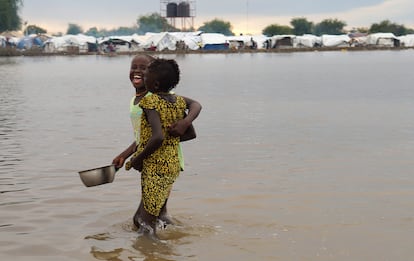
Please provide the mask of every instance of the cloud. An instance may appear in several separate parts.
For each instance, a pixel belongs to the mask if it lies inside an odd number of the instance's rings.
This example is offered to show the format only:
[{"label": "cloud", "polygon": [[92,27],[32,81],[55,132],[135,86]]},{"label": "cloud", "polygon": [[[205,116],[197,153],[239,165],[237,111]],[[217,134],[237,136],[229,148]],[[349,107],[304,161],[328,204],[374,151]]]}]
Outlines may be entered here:
[{"label": "cloud", "polygon": [[327,18],[338,19],[347,23],[346,29],[349,29],[363,27],[369,27],[374,23],[378,23],[384,20],[389,20],[394,23],[402,24],[409,28],[414,28],[414,18],[412,15],[412,10],[414,10],[414,1],[410,0],[386,0],[374,5],[352,8],[346,11],[328,12],[320,12],[308,13],[305,15],[292,13],[287,15],[276,15],[268,16],[258,15],[260,16],[250,15],[228,16],[232,21],[235,31],[254,34],[259,33],[267,26],[272,24],[289,25],[292,18],[300,17],[304,17],[309,21],[315,22],[316,24]]},{"label": "cloud", "polygon": [[[358,27],[368,27],[372,24],[387,19],[393,22],[405,25],[409,27],[414,27],[414,17],[411,12],[414,8],[414,1],[410,0],[353,0],[343,1],[321,0],[301,0],[297,1],[275,0],[219,0],[194,0],[196,15],[194,20],[196,28],[208,21],[217,18],[231,22],[236,33],[260,33],[266,26],[273,24],[290,25],[291,18],[304,17],[316,24],[326,18],[336,18],[347,23],[347,28]],[[43,0],[25,1],[22,12],[23,20],[42,27],[51,32],[64,32],[67,28],[69,23],[75,23],[81,25],[85,31],[91,27],[111,29],[123,26],[132,26],[140,15],[145,15],[155,12],[160,12],[160,2],[143,0],[124,0],[118,4],[108,0],[68,1]]]}]

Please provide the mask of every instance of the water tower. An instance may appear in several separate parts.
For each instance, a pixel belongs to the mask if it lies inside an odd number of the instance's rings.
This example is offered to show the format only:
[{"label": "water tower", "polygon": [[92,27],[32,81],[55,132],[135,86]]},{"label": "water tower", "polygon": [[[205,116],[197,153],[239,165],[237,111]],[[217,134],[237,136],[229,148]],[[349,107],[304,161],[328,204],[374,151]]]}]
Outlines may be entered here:
[{"label": "water tower", "polygon": [[167,19],[170,25],[183,31],[189,30],[194,28],[194,21],[196,10],[195,0],[191,1],[187,0],[160,0],[160,10],[161,16]]}]

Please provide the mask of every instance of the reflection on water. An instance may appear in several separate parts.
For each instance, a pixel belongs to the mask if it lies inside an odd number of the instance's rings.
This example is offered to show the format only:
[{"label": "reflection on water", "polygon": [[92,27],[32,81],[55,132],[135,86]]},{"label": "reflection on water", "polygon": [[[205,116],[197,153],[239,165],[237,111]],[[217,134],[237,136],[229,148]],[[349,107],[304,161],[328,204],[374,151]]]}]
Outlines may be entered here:
[{"label": "reflection on water", "polygon": [[202,113],[195,123],[198,139],[182,144],[187,165],[174,187],[169,202],[169,211],[178,223],[159,232],[160,242],[151,241],[137,234],[131,220],[140,200],[140,174],[119,169],[113,183],[87,188],[80,181],[78,171],[106,165],[132,142],[133,137],[129,120],[128,106],[133,90],[128,79],[130,56],[25,57],[0,58],[0,260],[77,260],[398,260],[407,260],[414,255],[412,248],[414,221],[412,212],[414,177],[411,172],[414,159],[414,96],[412,67],[414,51],[404,51],[229,54],[162,55],[168,58],[176,58],[182,70],[182,81],[175,92],[200,100],[203,106]]}]

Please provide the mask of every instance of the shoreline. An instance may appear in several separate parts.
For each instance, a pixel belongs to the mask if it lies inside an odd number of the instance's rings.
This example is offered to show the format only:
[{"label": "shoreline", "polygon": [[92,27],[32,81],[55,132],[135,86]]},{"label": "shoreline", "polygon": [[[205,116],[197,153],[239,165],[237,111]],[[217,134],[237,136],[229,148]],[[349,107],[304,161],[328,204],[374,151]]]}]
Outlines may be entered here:
[{"label": "shoreline", "polygon": [[285,53],[308,52],[316,52],[339,51],[397,51],[414,49],[414,47],[385,47],[371,46],[373,47],[364,46],[362,47],[336,47],[292,48],[255,49],[242,49],[234,50],[230,49],[226,50],[180,50],[172,51],[168,50],[162,51],[150,51],[146,50],[108,53],[90,52],[81,53],[77,52],[66,52],[46,53],[40,49],[36,49],[21,51],[15,49],[5,48],[0,49],[0,57],[32,56],[66,56],[68,55],[73,56],[90,55],[113,56],[123,55],[150,54],[218,54],[216,53],[225,54],[250,53]]}]

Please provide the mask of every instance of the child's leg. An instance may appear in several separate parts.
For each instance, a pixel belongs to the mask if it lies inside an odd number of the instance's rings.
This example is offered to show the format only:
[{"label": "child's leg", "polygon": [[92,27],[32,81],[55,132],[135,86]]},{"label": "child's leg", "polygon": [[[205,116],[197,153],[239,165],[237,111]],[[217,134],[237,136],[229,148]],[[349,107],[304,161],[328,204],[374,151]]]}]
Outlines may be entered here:
[{"label": "child's leg", "polygon": [[143,204],[142,199],[140,203],[140,204],[133,218],[134,225],[138,228],[139,231],[140,228],[140,220],[142,220],[142,218]]},{"label": "child's leg", "polygon": [[162,208],[161,209],[159,217],[159,219],[167,224],[174,224],[170,217],[169,216],[167,212],[167,204],[168,198],[167,198]]},{"label": "child's leg", "polygon": [[167,224],[173,224],[173,222],[169,216],[167,212],[167,204],[169,197],[171,193],[172,187],[172,185],[170,185],[168,191],[168,195],[160,211],[159,218],[159,219]]},{"label": "child's leg", "polygon": [[144,209],[146,208],[142,208],[140,223],[143,229],[143,232],[147,234],[151,237],[157,238],[156,233],[156,222],[158,217],[155,216],[149,213]]}]

